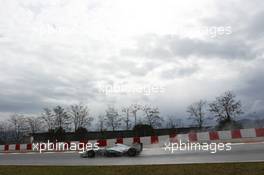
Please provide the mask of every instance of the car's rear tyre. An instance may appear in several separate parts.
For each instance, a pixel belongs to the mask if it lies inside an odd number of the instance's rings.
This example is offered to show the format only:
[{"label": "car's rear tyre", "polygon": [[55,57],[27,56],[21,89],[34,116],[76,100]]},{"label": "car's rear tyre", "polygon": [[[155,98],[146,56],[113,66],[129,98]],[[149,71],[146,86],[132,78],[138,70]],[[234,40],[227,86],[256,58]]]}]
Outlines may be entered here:
[{"label": "car's rear tyre", "polygon": [[92,158],[95,157],[95,151],[93,150],[89,150],[87,153],[88,158]]},{"label": "car's rear tyre", "polygon": [[127,152],[127,153],[129,157],[133,157],[136,156],[137,152],[138,151],[134,148],[130,148]]}]

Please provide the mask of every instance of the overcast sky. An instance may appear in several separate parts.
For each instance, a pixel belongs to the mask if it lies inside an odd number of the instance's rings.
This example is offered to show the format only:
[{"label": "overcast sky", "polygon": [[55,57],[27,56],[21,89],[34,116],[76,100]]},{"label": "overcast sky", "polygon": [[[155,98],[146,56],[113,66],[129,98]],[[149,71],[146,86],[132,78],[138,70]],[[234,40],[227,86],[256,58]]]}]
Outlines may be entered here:
[{"label": "overcast sky", "polygon": [[[56,105],[68,105],[80,102],[89,105],[92,113],[102,113],[109,104],[118,107],[132,103],[151,104],[158,106],[163,115],[175,113],[179,116],[186,116],[186,106],[200,99],[212,100],[226,91],[231,90],[237,94],[237,98],[241,99],[246,113],[251,113],[255,112],[261,115],[264,110],[264,60],[263,56],[264,42],[264,0],[258,0],[198,0],[185,0],[181,1],[169,0],[108,0],[63,0],[0,0],[0,113],[2,118],[12,113],[40,113],[43,107],[50,107]],[[129,92],[142,87],[146,89],[157,87],[160,91],[153,91],[149,94],[145,94],[139,91]],[[114,92],[106,94],[102,90],[111,88],[121,87],[126,92]]]}]

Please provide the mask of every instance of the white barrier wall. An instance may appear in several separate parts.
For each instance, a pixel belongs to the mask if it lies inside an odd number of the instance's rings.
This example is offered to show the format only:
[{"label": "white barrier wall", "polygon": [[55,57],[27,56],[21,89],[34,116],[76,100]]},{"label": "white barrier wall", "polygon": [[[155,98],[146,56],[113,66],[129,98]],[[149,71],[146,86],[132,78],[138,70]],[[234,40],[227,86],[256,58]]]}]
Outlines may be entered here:
[{"label": "white barrier wall", "polygon": [[198,141],[206,141],[210,140],[209,136],[209,132],[199,132],[201,133],[197,133],[197,137]]},{"label": "white barrier wall", "polygon": [[241,134],[242,139],[243,138],[247,138],[248,136],[248,138],[252,137],[256,137],[256,134],[255,129],[242,129],[240,130]]},{"label": "white barrier wall", "polygon": [[232,138],[231,133],[230,131],[218,131],[220,141],[221,140],[231,139]]},{"label": "white barrier wall", "polygon": [[188,134],[180,134],[176,136],[178,141],[181,140],[181,142],[189,142],[189,138]]},{"label": "white barrier wall", "polygon": [[[262,137],[264,138],[264,128],[253,128],[251,129],[244,129],[229,131],[225,131],[203,132],[193,133],[183,134],[179,134],[172,138],[168,135],[160,136],[151,136],[143,137],[137,138],[139,137],[131,138],[119,138],[120,141],[123,141],[123,143],[129,145],[133,143],[135,141],[140,141],[144,146],[157,144],[158,145],[163,146],[165,142],[178,142],[181,140],[182,142],[186,142],[190,141],[194,142],[213,141],[219,140],[223,141],[233,139],[249,138]],[[8,145],[0,145],[0,152],[19,152],[32,151],[32,144],[12,144]],[[106,140],[104,139],[102,140],[89,140],[88,142],[92,143],[92,144],[100,142],[103,146],[110,146],[114,145],[117,141],[117,139],[110,139]]]}]

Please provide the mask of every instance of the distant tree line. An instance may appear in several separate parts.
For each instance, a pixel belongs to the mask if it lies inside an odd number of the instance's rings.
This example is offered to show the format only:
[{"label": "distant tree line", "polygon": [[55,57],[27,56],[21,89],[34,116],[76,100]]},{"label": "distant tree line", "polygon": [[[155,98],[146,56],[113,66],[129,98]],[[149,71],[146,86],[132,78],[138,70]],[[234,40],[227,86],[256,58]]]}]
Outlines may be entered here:
[{"label": "distant tree line", "polygon": [[[52,108],[44,108],[41,114],[37,115],[11,114],[7,121],[1,121],[0,126],[0,142],[8,142],[13,141],[20,142],[22,138],[26,135],[42,132],[46,132],[54,134],[59,134],[63,135],[63,133],[68,132],[84,133],[90,131],[94,130],[99,131],[105,131],[128,130],[132,129],[135,125],[142,124],[146,124],[154,128],[161,128],[164,120],[160,115],[159,108],[149,105],[145,105],[133,104],[127,107],[123,107],[119,110],[112,106],[108,106],[104,114],[94,117],[90,114],[90,110],[88,106],[81,104],[76,104],[70,106],[66,108],[59,105]],[[141,116],[139,117],[137,112],[141,112]]]},{"label": "distant tree line", "polygon": [[[90,131],[105,131],[130,130],[139,125],[146,125],[152,128],[180,128],[186,126],[182,117],[180,118],[175,115],[169,115],[165,118],[161,116],[159,108],[151,105],[132,104],[118,109],[113,106],[108,106],[104,114],[96,116],[92,116],[89,107],[86,105],[80,104],[77,104],[65,107],[59,105],[51,108],[44,108],[41,114],[35,116],[31,115],[15,114],[11,115],[7,121],[0,121],[0,143],[5,142],[14,141],[19,142],[26,135],[33,133],[46,132],[56,134],[62,134],[66,132],[84,133]],[[192,124],[187,126],[196,126],[202,130],[210,121],[214,120],[218,124],[214,127],[219,130],[237,128],[241,128],[241,125],[235,119],[242,114],[243,114],[241,101],[236,99],[236,95],[232,91],[228,91],[209,103],[205,100],[200,100],[189,105],[186,111],[189,117],[188,119],[192,121]]]}]

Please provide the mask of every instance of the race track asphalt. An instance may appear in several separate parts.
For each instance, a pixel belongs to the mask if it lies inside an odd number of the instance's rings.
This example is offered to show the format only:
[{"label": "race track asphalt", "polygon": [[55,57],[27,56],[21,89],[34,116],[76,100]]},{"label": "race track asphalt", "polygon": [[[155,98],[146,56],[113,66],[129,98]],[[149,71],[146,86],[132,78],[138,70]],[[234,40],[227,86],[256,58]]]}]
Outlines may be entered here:
[{"label": "race track asphalt", "polygon": [[12,154],[8,153],[0,153],[0,165],[135,165],[158,164],[175,164],[198,163],[208,163],[231,162],[264,162],[264,143],[262,142],[260,143],[232,144],[232,149],[229,151],[224,151],[218,152],[213,154],[208,151],[178,151],[171,153],[159,147],[153,148],[145,148],[142,152],[138,157],[110,157],[80,158],[79,153],[16,153]]}]

